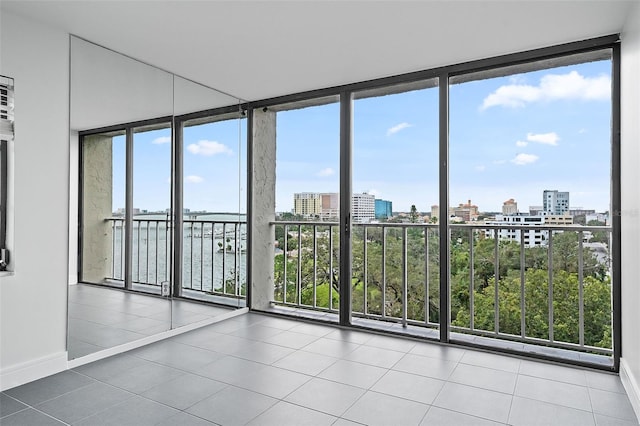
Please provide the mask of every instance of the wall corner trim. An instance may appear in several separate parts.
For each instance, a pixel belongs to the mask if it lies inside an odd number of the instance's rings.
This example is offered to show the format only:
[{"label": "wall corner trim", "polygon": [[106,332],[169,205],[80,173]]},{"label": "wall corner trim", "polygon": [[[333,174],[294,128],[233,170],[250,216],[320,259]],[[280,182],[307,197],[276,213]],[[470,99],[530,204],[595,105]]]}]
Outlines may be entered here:
[{"label": "wall corner trim", "polygon": [[640,384],[637,380],[628,364],[624,358],[620,358],[620,375],[621,381],[626,391],[637,418],[640,419]]},{"label": "wall corner trim", "polygon": [[4,391],[23,384],[67,370],[68,355],[65,350],[64,352],[60,352],[33,360],[18,364],[0,370],[0,391]]}]

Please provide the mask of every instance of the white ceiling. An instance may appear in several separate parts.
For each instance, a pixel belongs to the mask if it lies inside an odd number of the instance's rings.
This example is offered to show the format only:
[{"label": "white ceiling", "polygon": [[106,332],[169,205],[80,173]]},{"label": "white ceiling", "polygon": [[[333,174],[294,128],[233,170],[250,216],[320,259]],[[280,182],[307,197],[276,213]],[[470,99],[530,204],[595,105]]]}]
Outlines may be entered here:
[{"label": "white ceiling", "polygon": [[566,0],[562,1],[524,0],[485,1],[481,0],[366,1],[134,1],[27,1],[1,0],[1,9],[45,23],[161,68],[246,100],[254,100],[359,81],[620,32],[632,1],[620,0]]}]

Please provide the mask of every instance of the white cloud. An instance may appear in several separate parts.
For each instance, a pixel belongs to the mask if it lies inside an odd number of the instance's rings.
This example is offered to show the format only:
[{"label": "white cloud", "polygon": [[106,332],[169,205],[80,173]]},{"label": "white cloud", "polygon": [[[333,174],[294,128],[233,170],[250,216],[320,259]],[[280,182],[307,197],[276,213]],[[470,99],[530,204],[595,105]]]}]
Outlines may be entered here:
[{"label": "white cloud", "polygon": [[513,159],[510,161],[517,165],[525,165],[530,164],[536,162],[539,158],[539,157],[533,154],[526,154],[523,153],[519,154]]},{"label": "white cloud", "polygon": [[171,141],[171,137],[169,136],[164,136],[156,138],[151,142],[154,144],[163,144],[170,143]]},{"label": "white cloud", "polygon": [[331,168],[328,167],[321,170],[317,173],[316,172],[316,176],[321,177],[326,177],[331,176],[335,174],[335,170]]},{"label": "white cloud", "polygon": [[558,135],[554,132],[539,134],[527,133],[527,140],[531,142],[535,142],[548,145],[556,146],[558,141],[560,139]]},{"label": "white cloud", "polygon": [[578,132],[579,134],[583,134],[588,132],[587,129],[583,128],[581,128]]},{"label": "white cloud", "polygon": [[529,144],[528,143],[527,141],[523,141],[519,140],[517,141],[516,142],[516,146],[519,147],[525,147]]},{"label": "white cloud", "polygon": [[481,110],[496,106],[513,107],[524,107],[527,103],[563,99],[594,100],[603,100],[610,99],[611,81],[609,76],[603,75],[596,77],[584,77],[575,70],[565,74],[550,74],[543,76],[537,86],[514,83],[502,86],[485,98],[482,105]]},{"label": "white cloud", "polygon": [[486,166],[482,165],[480,165],[475,167],[475,170],[479,172],[482,172],[486,170]]},{"label": "white cloud", "polygon": [[200,183],[204,181],[204,178],[196,175],[187,175],[189,176],[185,176],[184,181],[190,183]]},{"label": "white cloud", "polygon": [[387,136],[390,136],[402,130],[407,128],[412,127],[412,125],[406,122],[402,122],[402,123],[392,127],[387,130]]},{"label": "white cloud", "polygon": [[216,141],[200,140],[195,144],[191,144],[187,146],[187,150],[193,154],[200,155],[208,156],[212,156],[218,154],[232,154],[232,150],[225,145]]}]

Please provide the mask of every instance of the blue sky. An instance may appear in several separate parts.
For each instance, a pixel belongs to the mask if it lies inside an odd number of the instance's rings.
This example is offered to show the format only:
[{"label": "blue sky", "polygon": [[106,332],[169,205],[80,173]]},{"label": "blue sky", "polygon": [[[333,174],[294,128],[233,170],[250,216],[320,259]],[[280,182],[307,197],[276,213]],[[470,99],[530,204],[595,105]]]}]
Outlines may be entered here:
[{"label": "blue sky", "polygon": [[[521,211],[527,211],[530,205],[542,205],[542,191],[549,188],[570,192],[571,206],[609,211],[610,161],[610,60],[452,85],[450,89],[450,206],[470,200],[483,211],[499,211],[503,201],[514,197]],[[438,200],[438,88],[432,88],[392,95],[355,100],[353,118],[353,192],[367,192],[393,202],[394,211],[408,211],[413,203],[421,211],[428,211]],[[293,208],[293,192],[339,192],[339,104],[325,105],[277,113],[276,211],[289,211]],[[184,163],[185,207],[194,210],[223,211],[245,211],[246,121],[228,120],[209,124],[187,127],[184,136]],[[170,146],[169,129],[136,134],[134,141],[134,206],[142,209],[163,210],[169,206]],[[114,139],[114,208],[124,207],[124,137]]]},{"label": "blue sky", "polygon": [[[521,211],[528,211],[529,205],[542,205],[542,193],[546,188],[570,192],[571,206],[609,211],[610,158],[610,61],[592,63],[452,85],[450,91],[450,206],[465,203],[470,199],[483,211],[499,211],[505,199],[515,198]],[[429,211],[432,204],[438,204],[438,91],[434,88],[354,101],[353,192],[370,192],[393,203],[394,211],[408,211],[413,203],[421,211]],[[293,208],[293,192],[334,192],[338,190],[339,139],[338,134],[338,104],[334,104],[278,113],[277,212]]]}]

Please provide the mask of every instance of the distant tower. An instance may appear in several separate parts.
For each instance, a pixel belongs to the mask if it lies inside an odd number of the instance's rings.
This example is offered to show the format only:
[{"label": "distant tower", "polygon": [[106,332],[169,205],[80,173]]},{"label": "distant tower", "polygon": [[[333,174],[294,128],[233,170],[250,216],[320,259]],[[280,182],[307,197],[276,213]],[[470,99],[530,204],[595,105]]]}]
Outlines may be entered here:
[{"label": "distant tower", "polygon": [[563,215],[569,211],[569,192],[560,192],[556,190],[543,190],[543,210],[545,214],[559,215]]},{"label": "distant tower", "polygon": [[514,215],[518,213],[517,202],[515,202],[515,200],[511,198],[503,203],[502,210],[502,214],[505,215]]}]

